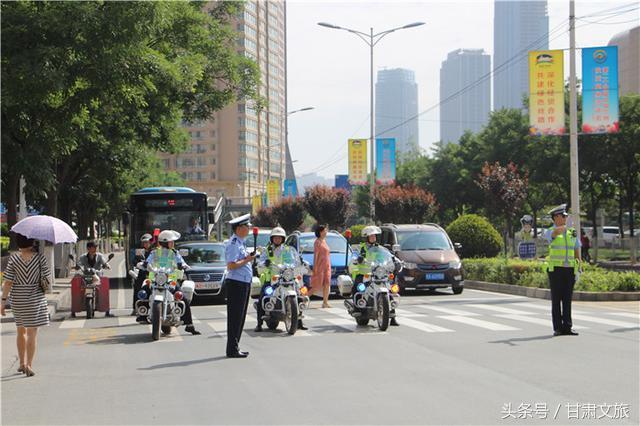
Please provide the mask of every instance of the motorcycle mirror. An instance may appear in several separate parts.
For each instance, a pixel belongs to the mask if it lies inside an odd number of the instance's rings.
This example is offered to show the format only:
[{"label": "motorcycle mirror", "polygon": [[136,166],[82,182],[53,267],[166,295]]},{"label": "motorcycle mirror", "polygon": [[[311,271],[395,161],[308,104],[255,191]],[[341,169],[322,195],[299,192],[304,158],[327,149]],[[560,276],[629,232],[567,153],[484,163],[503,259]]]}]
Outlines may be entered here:
[{"label": "motorcycle mirror", "polygon": [[456,243],[458,242],[454,243],[454,246],[456,250],[458,250],[462,249],[462,244],[460,243]]},{"label": "motorcycle mirror", "polygon": [[110,260],[113,259],[114,255],[115,257],[114,253],[110,253],[108,256],[109,261]]},{"label": "motorcycle mirror", "polygon": [[400,251],[400,247],[401,248],[399,244],[393,244],[392,247],[392,251],[396,252]]}]

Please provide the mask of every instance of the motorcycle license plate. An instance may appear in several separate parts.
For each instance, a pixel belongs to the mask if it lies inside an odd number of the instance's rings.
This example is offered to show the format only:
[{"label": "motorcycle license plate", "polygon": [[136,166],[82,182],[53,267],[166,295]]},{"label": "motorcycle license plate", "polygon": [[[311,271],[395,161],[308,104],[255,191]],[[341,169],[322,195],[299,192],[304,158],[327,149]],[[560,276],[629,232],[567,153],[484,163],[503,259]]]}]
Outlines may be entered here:
[{"label": "motorcycle license plate", "polygon": [[427,279],[425,280],[444,280],[445,276],[444,277],[444,273],[427,273],[425,278]]},{"label": "motorcycle license plate", "polygon": [[220,288],[221,284],[217,282],[196,282],[195,285],[195,289],[198,290],[216,290]]},{"label": "motorcycle license plate", "polygon": [[87,295],[92,296],[93,294],[93,290],[91,289],[86,289],[85,291],[85,295]]}]

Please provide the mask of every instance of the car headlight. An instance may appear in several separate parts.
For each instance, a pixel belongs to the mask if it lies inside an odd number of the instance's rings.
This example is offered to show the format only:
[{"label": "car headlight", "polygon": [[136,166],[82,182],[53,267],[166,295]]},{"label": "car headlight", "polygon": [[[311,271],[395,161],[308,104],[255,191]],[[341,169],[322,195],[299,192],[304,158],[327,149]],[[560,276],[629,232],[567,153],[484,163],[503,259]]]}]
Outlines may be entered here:
[{"label": "car headlight", "polygon": [[449,264],[449,268],[454,269],[459,269],[462,267],[462,263],[458,260],[459,261],[451,261]]},{"label": "car headlight", "polygon": [[418,264],[409,262],[404,262],[403,266],[407,269],[416,269]]}]

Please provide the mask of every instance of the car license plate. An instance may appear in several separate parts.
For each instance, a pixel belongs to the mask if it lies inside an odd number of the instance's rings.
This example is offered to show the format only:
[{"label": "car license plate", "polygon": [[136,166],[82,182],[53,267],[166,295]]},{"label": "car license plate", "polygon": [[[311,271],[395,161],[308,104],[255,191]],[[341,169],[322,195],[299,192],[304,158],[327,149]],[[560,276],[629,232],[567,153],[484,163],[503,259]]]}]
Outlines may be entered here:
[{"label": "car license plate", "polygon": [[427,279],[425,280],[444,280],[444,273],[427,273],[425,278]]},{"label": "car license plate", "polygon": [[221,284],[218,282],[196,282],[195,285],[195,289],[198,290],[216,290],[220,288]]}]

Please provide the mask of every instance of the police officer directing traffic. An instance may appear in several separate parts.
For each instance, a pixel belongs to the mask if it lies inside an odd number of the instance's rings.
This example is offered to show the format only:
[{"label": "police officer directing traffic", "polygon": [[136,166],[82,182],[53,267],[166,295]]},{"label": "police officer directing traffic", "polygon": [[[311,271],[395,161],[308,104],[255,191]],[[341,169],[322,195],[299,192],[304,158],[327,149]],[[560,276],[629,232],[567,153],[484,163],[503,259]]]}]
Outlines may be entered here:
[{"label": "police officer directing traffic", "polygon": [[549,212],[555,224],[545,232],[544,237],[549,243],[549,255],[547,261],[547,268],[550,285],[552,308],[553,335],[579,335],[572,328],[571,305],[576,273],[580,266],[581,245],[575,229],[567,226],[567,219],[566,204],[562,204]]},{"label": "police officer directing traffic", "polygon": [[252,263],[256,257],[255,253],[248,253],[244,240],[248,235],[251,226],[250,215],[246,214],[230,221],[233,233],[225,248],[225,255],[227,270],[225,285],[227,293],[227,339],[226,356],[230,358],[245,358],[250,353],[239,350],[239,343],[244,325],[252,280]]}]

